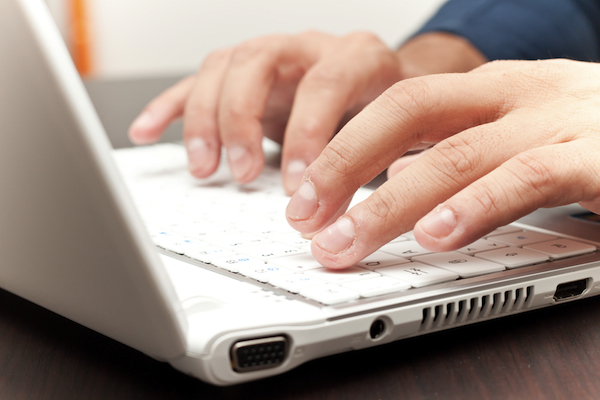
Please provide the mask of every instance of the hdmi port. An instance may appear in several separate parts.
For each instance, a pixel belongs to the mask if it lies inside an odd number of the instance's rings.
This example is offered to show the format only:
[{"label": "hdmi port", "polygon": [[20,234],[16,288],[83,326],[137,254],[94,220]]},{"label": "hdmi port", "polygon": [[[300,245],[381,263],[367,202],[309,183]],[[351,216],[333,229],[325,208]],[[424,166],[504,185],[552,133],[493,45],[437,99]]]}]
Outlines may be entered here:
[{"label": "hdmi port", "polygon": [[569,299],[580,296],[586,291],[589,279],[585,279],[564,283],[558,285],[554,295],[554,301],[561,301]]}]

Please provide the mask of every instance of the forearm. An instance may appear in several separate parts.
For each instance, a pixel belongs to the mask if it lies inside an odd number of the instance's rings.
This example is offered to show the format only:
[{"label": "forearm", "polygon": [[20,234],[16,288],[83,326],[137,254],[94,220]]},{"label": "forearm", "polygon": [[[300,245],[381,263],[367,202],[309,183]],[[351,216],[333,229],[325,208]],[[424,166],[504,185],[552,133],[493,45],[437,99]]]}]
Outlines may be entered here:
[{"label": "forearm", "polygon": [[441,32],[429,32],[412,38],[398,49],[397,53],[402,71],[403,79],[426,75],[439,73],[462,72],[467,72],[479,66],[488,61],[486,57],[474,46],[467,40],[459,36],[453,34]]},{"label": "forearm", "polygon": [[463,37],[482,53],[488,60],[505,59],[543,59],[561,57],[589,61],[598,61],[600,57],[600,2],[595,0],[450,0],[427,22],[415,36],[426,35],[432,32],[444,32]]}]

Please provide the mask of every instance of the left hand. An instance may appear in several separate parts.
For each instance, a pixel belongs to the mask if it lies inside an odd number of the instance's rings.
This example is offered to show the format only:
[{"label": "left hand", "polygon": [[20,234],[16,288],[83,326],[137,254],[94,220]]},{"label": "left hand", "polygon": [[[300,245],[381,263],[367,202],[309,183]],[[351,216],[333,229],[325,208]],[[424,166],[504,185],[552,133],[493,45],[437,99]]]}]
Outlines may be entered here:
[{"label": "left hand", "polygon": [[[316,259],[328,268],[350,267],[397,236],[414,228],[415,237],[422,246],[434,251],[449,251],[465,246],[498,227],[511,222],[541,207],[553,207],[576,202],[594,212],[600,213],[600,65],[562,60],[528,62],[524,61],[493,62],[466,74],[433,75],[399,82],[372,103],[344,127],[305,173],[303,183],[288,205],[287,216],[291,226],[303,233],[322,231],[313,237],[312,252]],[[358,188],[369,181],[418,142],[437,143],[434,147],[392,177],[366,200],[345,213],[344,205]]]}]

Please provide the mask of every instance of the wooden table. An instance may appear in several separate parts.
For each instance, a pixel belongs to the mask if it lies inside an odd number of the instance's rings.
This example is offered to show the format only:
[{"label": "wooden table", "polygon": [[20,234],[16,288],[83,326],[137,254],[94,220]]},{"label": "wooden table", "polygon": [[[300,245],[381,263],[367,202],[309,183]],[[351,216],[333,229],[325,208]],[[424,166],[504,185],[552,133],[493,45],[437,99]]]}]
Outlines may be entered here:
[{"label": "wooden table", "polygon": [[248,399],[274,400],[293,399],[329,400],[428,399],[577,399],[598,398],[600,391],[600,298],[594,298],[402,341],[377,348],[348,353],[310,362],[284,375],[261,381],[224,388],[214,387],[179,373],[167,364],[158,362],[136,351],[0,289],[0,398],[5,399]]}]

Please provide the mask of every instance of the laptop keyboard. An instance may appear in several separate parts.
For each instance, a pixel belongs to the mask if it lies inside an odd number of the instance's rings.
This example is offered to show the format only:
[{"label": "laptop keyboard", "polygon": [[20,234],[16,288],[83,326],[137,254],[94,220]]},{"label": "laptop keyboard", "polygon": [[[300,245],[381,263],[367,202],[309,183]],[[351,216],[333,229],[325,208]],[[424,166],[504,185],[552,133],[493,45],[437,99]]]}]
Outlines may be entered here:
[{"label": "laptop keyboard", "polygon": [[[225,164],[216,174],[204,180],[193,179],[187,169],[185,151],[181,145],[164,144],[152,146],[114,151],[114,157],[155,244],[164,249],[302,296],[327,305],[368,298],[501,271],[594,252],[596,247],[587,243],[535,231],[527,231],[511,225],[502,227],[468,246],[453,252],[433,253],[419,246],[411,232],[402,235],[352,267],[341,271],[326,270],[310,255],[310,242],[287,225],[284,214],[289,199],[281,187],[279,169],[267,166],[258,180],[246,185],[239,185],[232,180]],[[362,200],[370,194],[371,190],[361,189],[355,196],[354,203]]]}]

